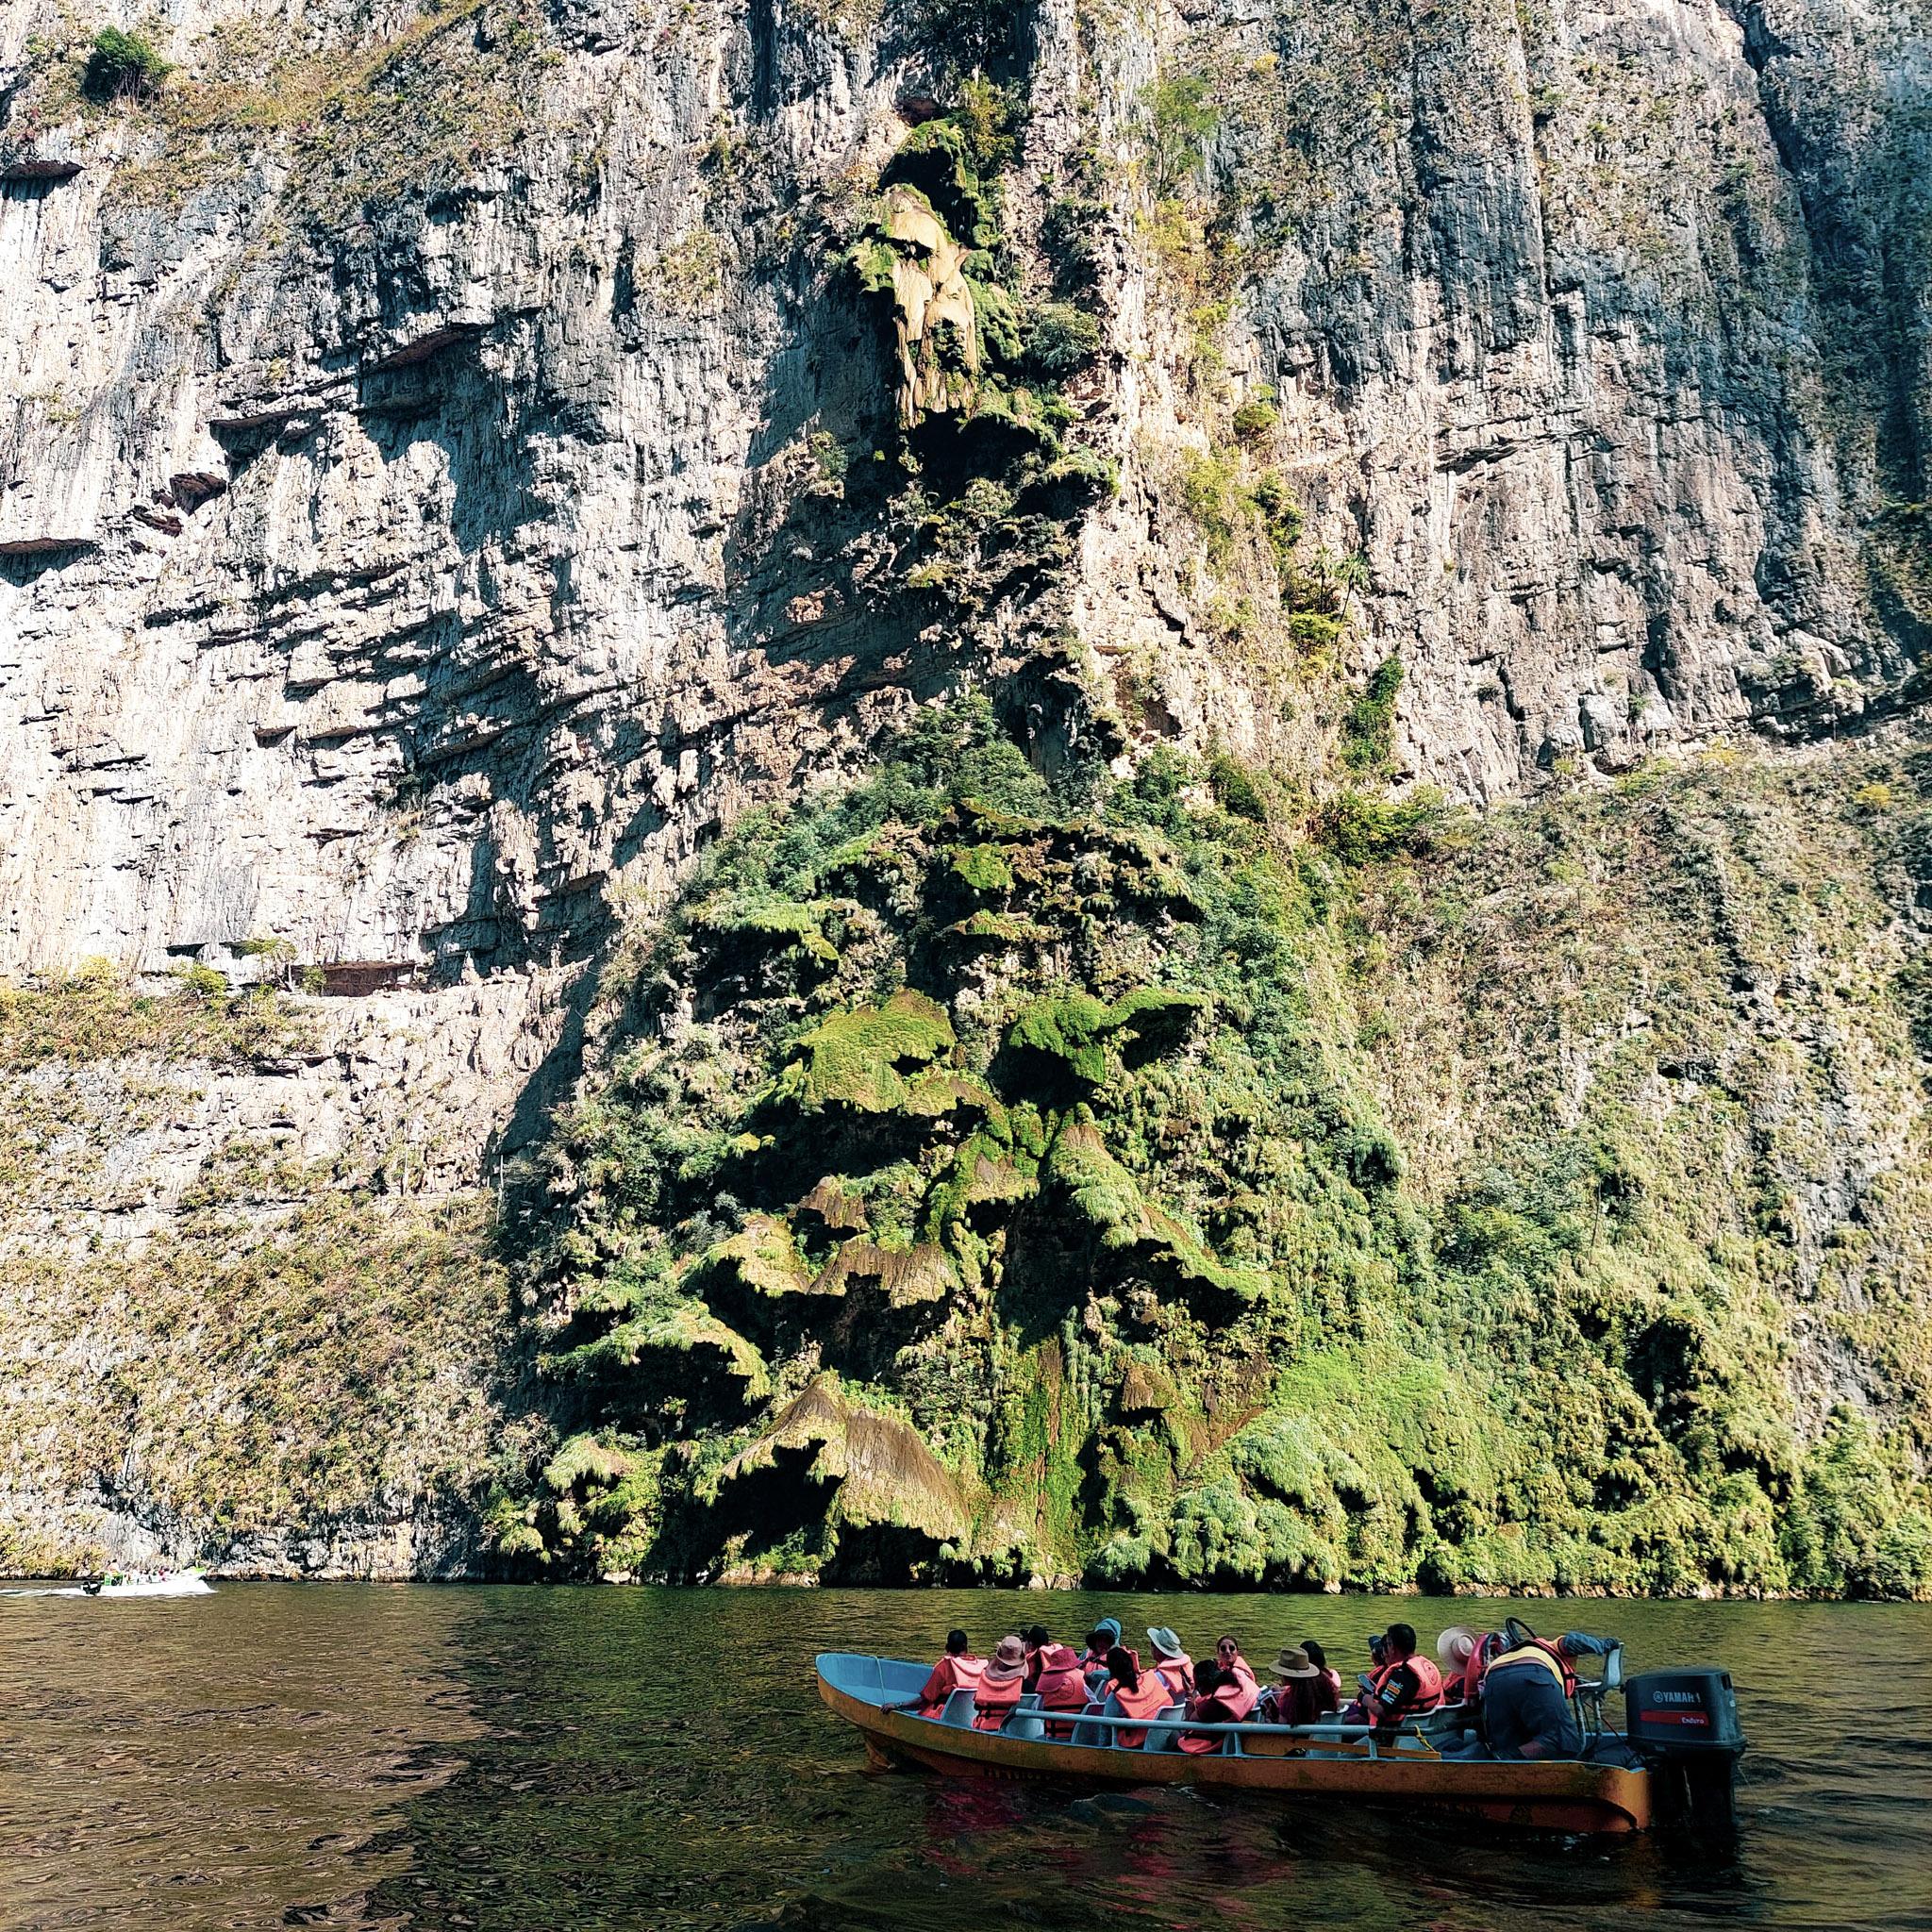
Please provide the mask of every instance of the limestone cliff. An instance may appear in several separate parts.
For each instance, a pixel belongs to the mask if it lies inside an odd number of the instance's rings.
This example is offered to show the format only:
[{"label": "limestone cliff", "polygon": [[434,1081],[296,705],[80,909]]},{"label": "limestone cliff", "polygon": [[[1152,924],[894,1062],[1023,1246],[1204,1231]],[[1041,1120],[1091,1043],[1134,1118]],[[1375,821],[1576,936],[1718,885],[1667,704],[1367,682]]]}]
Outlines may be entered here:
[{"label": "limestone cliff", "polygon": [[[464,1564],[485,1481],[557,1553],[556,1498],[618,1483],[664,1431],[631,1413],[565,1415],[525,1356],[587,1274],[518,1237],[524,1330],[501,1333],[493,1257],[465,1272],[448,1333],[358,1425],[391,1445],[344,1481],[324,1429],[293,1499],[190,1480],[169,1441],[169,1402],[287,1422],[327,1380],[276,1389],[259,1359],[190,1399],[216,1348],[183,1347],[174,1381],[151,1322],[88,1315],[95,1260],[299,1252],[290,1218],[335,1202],[395,1276],[543,1155],[557,1228],[583,1211],[552,1117],[592,1047],[590,1104],[641,1026],[764,1025],[702,947],[649,999],[629,979],[695,858],[758,805],[870,783],[882,735],[927,700],[977,689],[1051,791],[1024,812],[1064,865],[1116,868],[1120,790],[1156,755],[1196,759],[1195,805],[1370,870],[1323,909],[1441,853],[1387,815],[1580,791],[1736,740],[1802,760],[1853,729],[1910,731],[1927,638],[1932,36],[1904,4],[1152,8],[958,0],[267,7],[186,0],[159,25],[16,0],[0,42],[0,965],[30,1001],[119,1002],[111,1027],[13,1016],[8,1068],[38,1193],[16,1181],[7,1224],[11,1523],[25,1548],[151,1541],[323,1567]],[[738,1437],[708,1415],[680,1497],[719,1499],[817,1455],[818,1483],[971,1564],[1173,1561],[1203,1484],[1257,1494],[1222,1428],[1179,1424],[1164,1470],[1015,1523],[1025,1473],[891,1416],[893,1376],[858,1397],[806,1374],[824,1350],[754,1350],[691,1282],[658,1345],[711,1351],[754,1403]],[[1765,1453],[1765,1493],[1788,1498],[1838,1396],[1890,1443],[1892,1481],[1922,1468],[1919,1371],[1811,1307],[1823,1274],[1766,1275],[1779,1337],[1726,1371],[1788,1384],[1795,1449]],[[1793,1188],[1800,1259],[1867,1225],[1873,1175],[1918,1173],[1921,1127],[1794,1102],[1763,1188]],[[1411,1247],[1455,1273],[1453,1224],[1498,1148],[1454,1121],[1480,1076],[1420,1105],[1424,1073],[1356,1068],[1401,1141],[1445,1148]],[[1863,926],[1890,989],[1922,941],[1908,860],[1916,777],[1847,765],[1834,803],[1874,838]],[[1068,911],[1057,874],[976,904],[1042,993],[1072,980],[1108,1010],[1130,991],[1053,934]],[[1218,1281],[1237,1224],[1155,1161],[1134,1178],[1148,1268]],[[202,977],[203,1030],[163,1024],[90,959],[140,980],[191,966],[284,987],[260,1003],[300,1038],[234,1044],[228,996]],[[1090,1407],[1139,1362],[1191,1404],[1217,1377],[1200,1335],[1099,1310]],[[947,998],[945,1064],[1008,1109],[1040,1102],[974,1060],[958,972],[932,977],[904,924],[873,935],[872,968]],[[1132,894],[1099,909],[1119,956],[1216,999]],[[826,1260],[780,1198],[708,1203],[717,1241],[752,1241],[776,1212],[822,1299]],[[941,1263],[847,1256],[847,1274],[895,1306],[921,1306]],[[1830,1058],[1767,956],[1749,968],[1810,1078]],[[1907,1020],[1856,1059],[1919,1122]],[[891,995],[845,979],[785,989],[800,1025]],[[1441,1075],[1522,1048],[1445,1032],[1415,1045]],[[1557,1112],[1582,1119],[1596,1052],[1563,1035]],[[923,1230],[902,1215],[848,1238],[917,1257]],[[929,1303],[968,1326],[990,1319],[955,1273]],[[1634,820],[1606,809],[1589,836],[1613,872]],[[938,892],[933,824],[912,812],[913,877]],[[1043,1126],[1025,1186],[1086,1144]],[[758,889],[789,908],[826,893],[782,867]],[[533,1490],[546,1428],[586,1444]],[[1887,1263],[1907,1307],[1925,1282],[1909,1242]],[[793,1064],[733,1036],[747,1078]],[[1899,818],[1845,800],[1890,783]],[[1103,1106],[1092,1159],[1125,1152]],[[910,1515],[878,1512],[898,1469]],[[1751,1085],[1755,1134],[1781,1103]]]}]

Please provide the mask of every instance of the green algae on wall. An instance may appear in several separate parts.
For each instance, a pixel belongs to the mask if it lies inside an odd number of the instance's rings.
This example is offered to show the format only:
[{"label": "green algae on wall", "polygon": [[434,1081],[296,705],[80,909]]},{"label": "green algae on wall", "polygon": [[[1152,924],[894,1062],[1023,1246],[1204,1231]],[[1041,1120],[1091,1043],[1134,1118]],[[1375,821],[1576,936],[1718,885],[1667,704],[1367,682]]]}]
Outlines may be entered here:
[{"label": "green algae on wall", "polygon": [[[1402,807],[1369,851],[1326,811],[1306,831],[1220,808],[1199,772],[1166,754],[1079,807],[1053,795],[971,700],[923,717],[866,784],[741,826],[696,878],[624,999],[633,1035],[552,1148],[529,1283],[579,1445],[500,1509],[506,1553],[558,1574],[1159,1579],[1208,1586],[1914,1591],[1932,1587],[1926,1489],[1925,1083],[1902,996],[1913,958],[1894,914],[1931,815],[1924,758],[1852,761],[1892,802],[1881,812],[1821,773],[1719,760],[1471,822]],[[611,1341],[669,1324],[713,1339],[668,1377]],[[724,905],[774,906],[757,958]]]}]

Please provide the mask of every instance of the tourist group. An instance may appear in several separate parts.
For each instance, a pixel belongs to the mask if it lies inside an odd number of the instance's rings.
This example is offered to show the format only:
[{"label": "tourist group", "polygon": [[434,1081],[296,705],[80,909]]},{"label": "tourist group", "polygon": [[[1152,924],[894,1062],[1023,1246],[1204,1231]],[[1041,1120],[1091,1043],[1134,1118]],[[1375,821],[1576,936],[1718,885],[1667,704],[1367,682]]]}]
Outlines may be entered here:
[{"label": "tourist group", "polygon": [[[1344,1703],[1341,1676],[1312,1639],[1278,1652],[1264,1685],[1232,1634],[1221,1636],[1210,1658],[1196,1663],[1171,1627],[1147,1629],[1148,1661],[1124,1642],[1120,1622],[1108,1617],[1089,1632],[1084,1654],[1058,1642],[1041,1625],[1002,1638],[988,1659],[974,1654],[967,1632],[955,1629],[919,1696],[897,1707],[938,1718],[956,1690],[971,1690],[975,1729],[1000,1731],[1029,1694],[1041,1711],[1069,1714],[1044,1727],[1047,1738],[1066,1740],[1079,1713],[1114,1708],[1126,1719],[1181,1718],[1195,1724],[1259,1723],[1292,1726],[1357,1725],[1386,1737],[1432,1712],[1459,1713],[1461,1723],[1432,1723],[1444,1755],[1524,1759],[1574,1757],[1584,1743],[1574,1707],[1576,1657],[1609,1655],[1615,1641],[1574,1631],[1546,1641],[1512,1617],[1495,1633],[1454,1625],[1440,1634],[1433,1658],[1420,1649],[1414,1628],[1399,1622],[1369,1640],[1369,1670],[1357,1678],[1357,1693]],[[1219,1740],[1182,1732],[1175,1740],[1184,1751],[1214,1751]],[[1122,1727],[1114,1738],[1121,1748],[1140,1748],[1145,1733]]]}]

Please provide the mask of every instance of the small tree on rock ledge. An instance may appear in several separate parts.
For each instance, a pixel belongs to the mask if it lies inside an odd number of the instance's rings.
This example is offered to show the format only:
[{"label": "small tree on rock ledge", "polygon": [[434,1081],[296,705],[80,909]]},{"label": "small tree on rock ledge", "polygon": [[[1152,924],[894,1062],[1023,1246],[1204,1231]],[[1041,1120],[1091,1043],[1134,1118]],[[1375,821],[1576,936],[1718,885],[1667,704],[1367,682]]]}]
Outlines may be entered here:
[{"label": "small tree on rock ledge", "polygon": [[172,69],[149,41],[139,33],[128,34],[110,26],[97,31],[92,40],[81,89],[87,98],[100,106],[125,100],[152,98]]}]

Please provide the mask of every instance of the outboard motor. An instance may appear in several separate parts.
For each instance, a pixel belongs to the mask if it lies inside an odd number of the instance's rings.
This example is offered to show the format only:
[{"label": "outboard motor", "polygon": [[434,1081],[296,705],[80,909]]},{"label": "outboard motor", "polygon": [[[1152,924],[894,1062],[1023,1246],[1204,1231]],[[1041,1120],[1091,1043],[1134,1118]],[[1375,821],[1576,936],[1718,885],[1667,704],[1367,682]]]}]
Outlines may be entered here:
[{"label": "outboard motor", "polygon": [[1624,1681],[1628,1743],[1650,1769],[1657,1823],[1704,1838],[1725,1838],[1736,1832],[1735,1784],[1737,1765],[1745,1748],[1730,1674],[1718,1669],[1683,1669],[1646,1673]]}]

